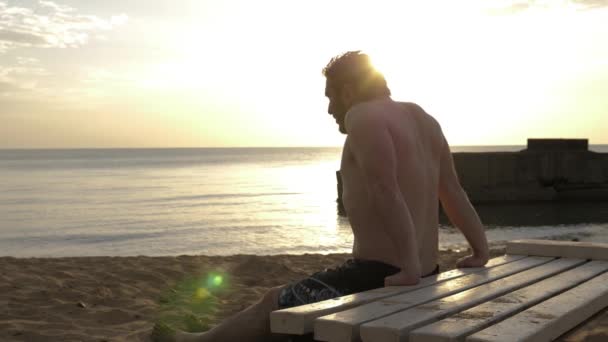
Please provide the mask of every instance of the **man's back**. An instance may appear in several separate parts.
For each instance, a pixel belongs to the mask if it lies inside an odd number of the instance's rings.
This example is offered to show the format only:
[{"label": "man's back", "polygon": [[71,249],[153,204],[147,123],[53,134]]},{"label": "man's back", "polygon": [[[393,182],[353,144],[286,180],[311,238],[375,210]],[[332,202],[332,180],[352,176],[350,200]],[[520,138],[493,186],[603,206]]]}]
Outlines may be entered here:
[{"label": "man's back", "polygon": [[[349,135],[346,140],[343,152],[341,171],[343,182],[343,200],[355,238],[353,252],[354,258],[378,260],[400,267],[403,263],[402,255],[394,241],[394,236],[386,228],[385,217],[378,211],[370,193],[370,183],[375,182],[374,177],[395,177],[394,187],[401,195],[409,211],[413,225],[420,264],[420,270],[423,275],[433,271],[436,265],[438,242],[438,196],[441,154],[445,146],[445,141],[438,123],[415,104],[395,102],[387,98],[363,103],[352,107],[346,118],[353,130],[360,124],[365,134],[373,134],[375,141],[385,141],[374,147],[370,144],[354,142],[361,135]],[[393,173],[382,170],[376,173],[366,164],[365,154],[374,154],[377,161],[388,161],[386,165],[373,165],[372,168],[393,168]],[[359,140],[371,141],[364,138]]]}]

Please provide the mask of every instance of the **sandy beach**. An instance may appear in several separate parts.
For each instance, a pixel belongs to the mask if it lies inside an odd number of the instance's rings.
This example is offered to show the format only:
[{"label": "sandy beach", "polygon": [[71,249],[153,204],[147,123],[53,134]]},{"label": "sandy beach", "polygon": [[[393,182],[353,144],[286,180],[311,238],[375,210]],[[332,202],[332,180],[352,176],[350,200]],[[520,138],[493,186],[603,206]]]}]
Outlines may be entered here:
[{"label": "sandy beach", "polygon": [[[268,288],[303,277],[318,270],[336,265],[349,258],[348,254],[308,254],[267,256],[238,255],[221,257],[199,256],[155,257],[138,257],[0,258],[0,341],[149,341],[149,334],[155,322],[162,322],[179,329],[191,331],[204,331],[257,300]],[[604,341],[608,339],[608,310],[604,310],[593,318],[562,337],[561,341]],[[456,260],[466,252],[447,251],[440,254],[440,266],[442,271],[453,268]],[[493,249],[493,256],[501,255],[505,250]]]}]

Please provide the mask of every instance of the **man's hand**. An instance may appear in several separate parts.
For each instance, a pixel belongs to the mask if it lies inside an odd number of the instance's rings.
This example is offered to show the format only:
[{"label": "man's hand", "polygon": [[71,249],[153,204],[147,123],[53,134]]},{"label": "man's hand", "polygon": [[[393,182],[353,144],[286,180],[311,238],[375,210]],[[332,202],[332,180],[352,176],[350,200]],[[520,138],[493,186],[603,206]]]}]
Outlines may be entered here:
[{"label": "man's hand", "polygon": [[409,272],[401,271],[400,272],[390,276],[386,277],[384,282],[386,286],[399,286],[416,285],[420,280],[420,274],[413,274]]},{"label": "man's hand", "polygon": [[486,264],[489,258],[488,256],[484,255],[476,255],[474,254],[460,259],[460,260],[457,261],[456,266],[458,268],[483,267]]}]

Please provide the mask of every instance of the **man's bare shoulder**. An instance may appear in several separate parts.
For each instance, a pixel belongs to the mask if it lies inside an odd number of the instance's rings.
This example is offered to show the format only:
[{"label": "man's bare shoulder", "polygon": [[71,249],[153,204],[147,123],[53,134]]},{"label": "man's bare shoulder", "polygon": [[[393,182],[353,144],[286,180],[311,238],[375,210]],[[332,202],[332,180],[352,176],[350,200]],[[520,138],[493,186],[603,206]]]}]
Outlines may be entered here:
[{"label": "man's bare shoulder", "polygon": [[378,99],[380,100],[375,100],[358,103],[350,108],[346,115],[346,120],[361,122],[365,122],[366,124],[375,123],[375,124],[388,123],[389,117],[397,112],[401,112],[404,108],[401,104],[401,102],[397,102],[390,99]]},{"label": "man's bare shoulder", "polygon": [[413,102],[398,102],[399,105],[406,111],[410,113],[415,114],[422,116],[428,117],[430,119],[434,121],[437,121],[429,114],[419,105]]},{"label": "man's bare shoulder", "polygon": [[386,103],[379,101],[367,101],[363,102],[353,105],[348,111],[346,116],[360,117],[364,117],[373,115],[379,113],[383,112],[386,107]]},{"label": "man's bare shoulder", "polygon": [[427,112],[419,105],[415,103],[411,102],[399,102],[399,103],[405,111],[414,116],[415,116],[425,122],[428,126],[434,130],[441,130],[441,127],[438,121],[431,115]]},{"label": "man's bare shoulder", "polygon": [[401,102],[396,102],[400,105],[405,109],[409,111],[416,112],[426,113],[423,108],[419,105],[413,102],[407,102],[399,101]]},{"label": "man's bare shoulder", "polygon": [[[381,101],[373,101],[363,102],[355,105],[347,112],[345,120],[347,127],[367,129],[379,128],[391,126],[395,126],[396,122],[404,120],[408,121],[413,120],[417,123],[416,126],[423,130],[427,134],[434,135],[437,140],[442,136],[441,127],[439,123],[433,116],[429,114],[419,105],[413,102],[404,102],[380,100]],[[410,124],[405,125],[410,127]]]},{"label": "man's bare shoulder", "polygon": [[368,127],[366,128],[380,127],[386,124],[383,113],[386,111],[386,105],[378,101],[370,101],[368,102],[364,102],[357,104],[350,108],[346,114],[345,123],[347,128]]}]

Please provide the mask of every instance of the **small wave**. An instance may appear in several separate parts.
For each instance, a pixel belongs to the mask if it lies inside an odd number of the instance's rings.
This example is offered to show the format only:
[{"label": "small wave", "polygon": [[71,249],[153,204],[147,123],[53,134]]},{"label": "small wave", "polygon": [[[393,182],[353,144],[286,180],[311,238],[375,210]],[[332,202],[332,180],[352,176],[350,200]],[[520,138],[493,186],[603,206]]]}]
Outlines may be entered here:
[{"label": "small wave", "polygon": [[146,200],[140,200],[143,202],[159,202],[172,201],[191,200],[206,199],[229,198],[233,198],[244,197],[248,198],[252,197],[275,196],[280,196],[299,195],[302,193],[292,192],[277,192],[275,193],[237,193],[215,194],[194,195],[190,196],[179,196],[159,198],[152,199]]},{"label": "small wave", "polygon": [[27,242],[38,243],[43,242],[50,243],[87,244],[95,244],[99,243],[124,241],[138,239],[157,238],[165,235],[165,232],[147,232],[143,233],[110,234],[105,235],[103,234],[76,234],[54,235],[35,235],[19,236],[3,237],[3,243],[18,242],[22,243]]}]

